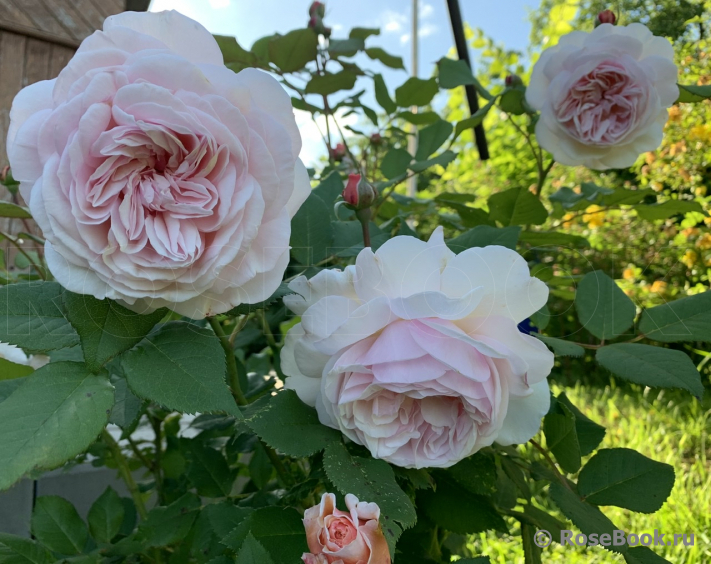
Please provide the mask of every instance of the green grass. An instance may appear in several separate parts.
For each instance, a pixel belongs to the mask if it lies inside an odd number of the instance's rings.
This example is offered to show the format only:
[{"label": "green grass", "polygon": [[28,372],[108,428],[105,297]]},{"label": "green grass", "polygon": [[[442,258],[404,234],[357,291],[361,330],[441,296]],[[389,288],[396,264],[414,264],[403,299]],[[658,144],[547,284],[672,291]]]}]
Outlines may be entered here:
[{"label": "green grass", "polygon": [[[600,448],[621,447],[632,448],[653,459],[673,465],[676,473],[675,486],[669,498],[657,513],[647,515],[613,507],[602,508],[604,512],[620,529],[639,534],[653,532],[656,527],[662,533],[694,533],[695,546],[649,547],[671,562],[689,564],[711,564],[711,442],[708,437],[711,430],[711,393],[700,401],[680,392],[659,391],[630,386],[621,387],[613,383],[605,387],[576,386],[564,388],[569,398],[590,418],[606,427],[607,434]],[[470,539],[469,548],[476,554],[488,555],[494,564],[523,564],[524,558],[517,523],[511,521],[512,535],[498,535],[491,533],[475,535]],[[556,545],[543,550],[542,562],[564,562],[570,564],[595,564],[624,562],[623,558],[599,547],[581,548]],[[569,528],[575,532],[575,527],[569,524]]]}]

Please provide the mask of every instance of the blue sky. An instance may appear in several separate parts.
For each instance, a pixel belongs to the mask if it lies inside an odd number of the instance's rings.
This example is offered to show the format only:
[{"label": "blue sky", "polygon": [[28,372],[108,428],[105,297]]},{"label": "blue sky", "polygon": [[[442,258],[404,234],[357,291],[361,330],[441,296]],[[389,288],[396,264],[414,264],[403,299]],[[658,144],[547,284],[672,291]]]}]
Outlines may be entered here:
[{"label": "blue sky", "polygon": [[[155,11],[174,9],[200,22],[212,33],[235,36],[243,47],[249,48],[256,39],[277,32],[283,33],[306,24],[310,0],[152,0],[150,10]],[[368,45],[379,46],[391,53],[403,57],[408,71],[394,71],[378,66],[391,90],[406,80],[410,67],[411,37],[411,0],[326,0],[326,24],[333,28],[333,38],[346,37],[351,27],[379,27],[382,35],[368,39]],[[464,20],[474,27],[480,27],[497,42],[503,42],[507,47],[523,51],[527,48],[530,29],[527,13],[538,5],[539,0],[459,0]],[[419,15],[419,77],[431,76],[433,64],[453,47],[453,40],[445,0],[420,0]],[[306,115],[297,115],[304,142],[302,157],[307,165],[312,164],[324,150],[317,128],[308,122]],[[377,65],[366,59],[364,65]],[[343,125],[350,122],[346,119],[338,121]]]}]

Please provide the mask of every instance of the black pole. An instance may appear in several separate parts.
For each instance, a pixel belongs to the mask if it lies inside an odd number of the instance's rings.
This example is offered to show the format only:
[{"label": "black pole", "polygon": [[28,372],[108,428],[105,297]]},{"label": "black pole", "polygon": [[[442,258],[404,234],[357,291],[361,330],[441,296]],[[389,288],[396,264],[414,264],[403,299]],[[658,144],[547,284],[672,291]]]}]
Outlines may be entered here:
[{"label": "black pole", "polygon": [[[459,59],[465,61],[469,67],[473,71],[466,42],[460,8],[458,0],[447,0],[447,4],[455,43]],[[478,151],[481,160],[489,160],[489,152],[483,125],[480,124],[474,128],[475,141]],[[474,85],[466,85],[465,89],[471,116],[479,109],[477,93]]]}]

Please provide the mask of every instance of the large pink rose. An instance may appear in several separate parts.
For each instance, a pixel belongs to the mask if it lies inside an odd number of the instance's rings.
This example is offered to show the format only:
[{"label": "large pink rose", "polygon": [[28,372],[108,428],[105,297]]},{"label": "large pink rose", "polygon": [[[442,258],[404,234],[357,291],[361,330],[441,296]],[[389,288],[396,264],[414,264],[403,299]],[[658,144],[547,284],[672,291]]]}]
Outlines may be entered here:
[{"label": "large pink rose", "polygon": [[357,497],[351,494],[346,495],[345,500],[348,512],[342,511],[336,508],[335,494],[327,493],[322,496],[320,504],[305,511],[303,522],[305,527],[310,553],[303,554],[302,561],[306,564],[390,564],[391,560],[387,543],[379,524],[380,510],[377,504],[359,501]]},{"label": "large pink rose", "polygon": [[557,162],[567,165],[582,165],[599,170],[630,167],[641,153],[655,149],[661,144],[664,126],[668,116],[667,110],[678,98],[677,76],[673,48],[667,39],[654,36],[644,25],[636,23],[628,26],[614,26],[608,23],[600,25],[590,33],[575,31],[560,38],[557,45],[544,51],[534,67],[526,96],[527,103],[542,113],[536,125],[536,137],[543,148],[552,153]]},{"label": "large pink rose", "polygon": [[227,69],[215,39],[201,25],[173,11],[158,13],[125,13],[107,18],[103,29],[86,39],[57,79],[34,84],[21,91],[13,102],[7,146],[13,174],[21,183],[21,192],[46,238],[46,259],[55,278],[71,291],[120,300],[135,309],[148,310],[166,306],[195,319],[225,311],[238,304],[263,301],[277,288],[289,259],[290,219],[309,193],[309,179],[298,157],[301,143],[288,95],[270,75],[250,68],[237,74]]},{"label": "large pink rose", "polygon": [[526,442],[538,432],[542,416],[547,412],[550,400],[547,379],[555,358],[540,340],[522,333],[516,325],[545,305],[549,291],[544,283],[530,276],[527,264],[515,251],[499,246],[467,249],[456,256],[445,244],[439,227],[427,243],[406,235],[393,238],[373,253],[369,247],[360,252],[354,265],[342,271],[324,270],[309,280],[301,276],[289,284],[296,293],[283,299],[290,309],[301,316],[301,321],[288,331],[281,357],[287,388],[294,389],[304,402],[316,407],[321,423],[340,430],[350,439],[367,447],[373,456],[403,467],[447,467],[495,441],[504,445]]}]

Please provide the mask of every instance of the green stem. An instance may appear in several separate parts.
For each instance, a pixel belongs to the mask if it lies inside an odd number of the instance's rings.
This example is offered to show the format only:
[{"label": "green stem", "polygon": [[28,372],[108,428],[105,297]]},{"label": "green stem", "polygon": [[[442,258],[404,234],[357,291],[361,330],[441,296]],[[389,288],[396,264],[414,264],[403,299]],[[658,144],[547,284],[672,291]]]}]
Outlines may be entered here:
[{"label": "green stem", "polygon": [[292,478],[284,466],[276,451],[267,445],[262,440],[260,442],[276,471],[282,486],[285,487],[290,487],[294,483]]},{"label": "green stem", "polygon": [[162,446],[162,438],[161,419],[154,417],[150,417],[150,421],[155,435],[154,442],[155,453],[154,454],[154,461],[152,467],[156,485],[156,490],[158,497],[159,504],[161,505],[165,503],[163,488],[163,478],[161,470]]},{"label": "green stem", "polygon": [[144,521],[147,517],[147,511],[142,497],[138,487],[133,477],[127,461],[121,450],[120,446],[113,438],[107,430],[103,430],[102,439],[107,445],[118,467],[118,470],[127,487],[136,507],[138,513]]},{"label": "green stem", "polygon": [[544,458],[550,466],[557,478],[563,486],[572,491],[572,490],[565,476],[561,473],[556,464],[552,459],[548,453],[538,442],[533,439],[530,439],[529,442],[542,454]]},{"label": "green stem", "polygon": [[218,338],[226,356],[227,369],[229,378],[229,383],[232,394],[238,406],[244,406],[249,403],[243,393],[239,383],[239,376],[236,359],[228,337],[224,331],[219,321],[213,317],[209,317],[208,321]]}]

